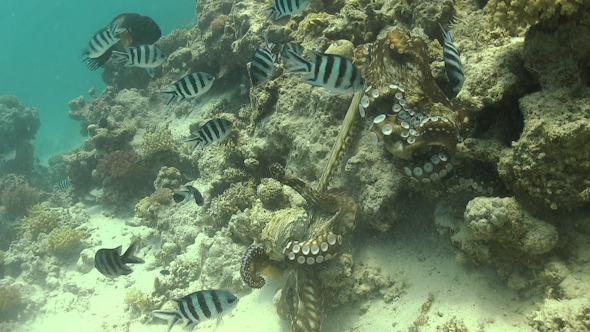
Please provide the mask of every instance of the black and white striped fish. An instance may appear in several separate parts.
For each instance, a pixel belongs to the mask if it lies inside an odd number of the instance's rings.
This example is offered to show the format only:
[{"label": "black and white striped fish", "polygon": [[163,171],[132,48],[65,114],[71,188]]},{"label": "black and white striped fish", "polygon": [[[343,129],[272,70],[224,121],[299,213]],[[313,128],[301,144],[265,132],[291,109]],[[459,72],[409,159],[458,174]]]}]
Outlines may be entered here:
[{"label": "black and white striped fish", "polygon": [[217,319],[219,324],[221,317],[232,310],[237,304],[239,300],[236,296],[226,291],[220,290],[205,290],[192,293],[178,299],[172,299],[175,303],[178,309],[173,311],[163,310],[158,310],[152,311],[152,315],[158,318],[163,319],[168,321],[168,332],[169,332],[176,322],[181,320],[185,323],[184,330],[190,330],[199,324],[199,323],[209,319]]},{"label": "black and white striped fish", "polygon": [[217,118],[208,121],[196,131],[192,133],[195,137],[190,138],[183,141],[193,146],[192,149],[194,149],[198,146],[205,147],[215,142],[222,140],[230,134],[232,126],[231,122],[225,119],[221,118]]},{"label": "black and white striped fish", "polygon": [[287,73],[292,73],[303,72],[308,74],[301,78],[306,82],[312,85],[322,87],[334,94],[346,94],[353,93],[363,88],[364,82],[360,70],[348,59],[339,55],[327,54],[311,51],[311,60],[307,60],[301,56],[292,51],[288,51],[288,62],[292,66],[287,69]]},{"label": "black and white striped fish", "polygon": [[88,58],[95,59],[101,56],[120,40],[119,34],[127,29],[118,27],[119,21],[114,21],[106,27],[102,29],[96,33],[89,42],[88,47],[84,50],[83,55],[87,56]]},{"label": "black and white striped fish", "polygon": [[153,45],[144,44],[139,46],[129,47],[123,52],[117,51],[112,51],[114,63],[123,63],[127,67],[136,67],[145,68],[153,78],[153,69],[161,65],[166,60],[166,56],[160,49]]},{"label": "black and white striped fish", "polygon": [[204,72],[196,72],[182,78],[175,83],[169,86],[167,90],[162,92],[166,94],[170,94],[170,98],[167,103],[167,106],[176,97],[178,103],[184,99],[195,98],[207,92],[211,87],[215,78],[209,74]]},{"label": "black and white striped fish", "polygon": [[190,185],[184,185],[185,188],[181,188],[181,189],[174,192],[173,194],[173,198],[176,203],[179,203],[188,201],[191,197],[194,198],[196,204],[200,206],[204,205],[204,200],[202,195],[199,190],[194,187]]},{"label": "black and white striped fish", "polygon": [[296,14],[302,12],[309,4],[311,0],[274,0],[274,5],[264,10],[267,14],[266,21],[276,12],[275,20],[279,19],[283,17]]},{"label": "black and white striped fish", "polygon": [[276,55],[271,52],[275,44],[265,41],[266,46],[264,47],[259,46],[255,52],[252,59],[250,67],[250,75],[252,86],[256,86],[264,82],[269,79],[272,74],[274,70],[274,66],[276,58]]},{"label": "black and white striped fish", "polygon": [[53,190],[55,192],[65,192],[71,187],[71,183],[69,177],[67,177],[63,179],[55,184],[54,183]]},{"label": "black and white striped fish", "polygon": [[464,75],[463,68],[460,57],[460,54],[454,45],[452,36],[451,31],[446,32],[443,27],[439,25],[441,28],[443,35],[443,55],[445,66],[446,73],[450,83],[453,92],[455,96],[458,94],[461,89],[464,82]]},{"label": "black and white striped fish", "polygon": [[108,277],[116,277],[122,275],[128,275],[133,271],[125,264],[132,263],[136,264],[139,263],[144,263],[144,260],[135,256],[134,253],[137,247],[137,242],[134,242],[126,251],[122,256],[121,253],[122,245],[116,248],[110,249],[103,248],[98,250],[95,255],[95,267],[99,272]]}]

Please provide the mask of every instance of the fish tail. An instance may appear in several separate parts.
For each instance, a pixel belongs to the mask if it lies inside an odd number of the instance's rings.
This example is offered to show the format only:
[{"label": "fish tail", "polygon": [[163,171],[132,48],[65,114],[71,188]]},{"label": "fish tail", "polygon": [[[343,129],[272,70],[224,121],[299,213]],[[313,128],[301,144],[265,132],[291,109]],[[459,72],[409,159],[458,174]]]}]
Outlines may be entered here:
[{"label": "fish tail", "polygon": [[195,148],[201,144],[202,140],[201,138],[197,137],[193,138],[191,138],[184,140],[184,143],[191,145],[191,151],[195,149]]},{"label": "fish tail", "polygon": [[123,255],[122,257],[122,261],[126,263],[144,263],[144,260],[135,256],[134,255],[135,251],[137,248],[138,243],[134,242],[126,251]]},{"label": "fish tail", "polygon": [[286,55],[286,59],[290,66],[287,70],[286,72],[288,73],[307,72],[311,71],[311,63],[307,60],[301,56],[294,52],[290,50],[288,50]]},{"label": "fish tail", "polygon": [[152,311],[152,315],[155,317],[162,319],[167,320],[168,324],[168,329],[167,331],[169,332],[176,322],[181,319],[181,315],[177,311],[155,310],[156,311]]},{"label": "fish tail", "polygon": [[167,102],[166,105],[167,106],[171,103],[174,98],[177,97],[177,93],[174,91],[163,91],[164,94],[170,94],[170,97]]}]

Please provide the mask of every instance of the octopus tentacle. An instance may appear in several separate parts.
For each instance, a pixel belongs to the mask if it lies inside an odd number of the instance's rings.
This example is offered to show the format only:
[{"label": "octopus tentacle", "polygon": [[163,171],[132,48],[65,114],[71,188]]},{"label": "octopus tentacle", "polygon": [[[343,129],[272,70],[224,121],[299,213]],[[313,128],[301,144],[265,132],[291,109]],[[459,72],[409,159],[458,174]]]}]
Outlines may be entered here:
[{"label": "octopus tentacle", "polygon": [[315,275],[302,269],[297,269],[291,273],[286,283],[281,292],[281,296],[279,300],[279,305],[277,309],[280,317],[291,321],[291,332],[316,332],[320,331],[323,317],[323,300],[321,284]]},{"label": "octopus tentacle", "polygon": [[296,262],[300,264],[304,264],[311,265],[324,262],[334,257],[337,253],[337,249],[342,243],[342,236],[326,231],[310,240],[304,242],[294,241],[290,241],[283,250],[283,252],[287,260]]},{"label": "octopus tentacle", "polygon": [[264,286],[266,281],[260,274],[261,267],[268,264],[269,258],[261,244],[252,244],[247,249],[242,256],[240,272],[242,279],[249,287],[256,288],[260,288]]}]

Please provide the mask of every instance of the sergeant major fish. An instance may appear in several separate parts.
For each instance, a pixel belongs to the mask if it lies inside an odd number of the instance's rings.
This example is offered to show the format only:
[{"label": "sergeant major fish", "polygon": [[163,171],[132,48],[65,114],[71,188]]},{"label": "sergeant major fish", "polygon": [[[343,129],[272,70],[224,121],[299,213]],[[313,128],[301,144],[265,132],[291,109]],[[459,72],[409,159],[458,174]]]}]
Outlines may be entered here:
[{"label": "sergeant major fish", "polygon": [[97,32],[92,38],[89,43],[88,47],[83,51],[83,55],[87,56],[88,58],[95,59],[101,56],[120,40],[119,34],[127,29],[123,28],[120,28],[117,21],[112,22],[106,27]]},{"label": "sergeant major fish", "polygon": [[136,67],[145,68],[150,76],[154,75],[153,69],[161,65],[166,59],[166,57],[160,49],[153,45],[144,44],[139,46],[129,47],[124,51],[126,52],[113,51],[113,59],[114,63],[123,63],[127,67]]},{"label": "sergeant major fish", "polygon": [[364,85],[360,70],[348,59],[338,55],[328,54],[312,51],[311,60],[307,60],[301,56],[292,51],[288,51],[287,61],[293,65],[287,69],[287,73],[292,73],[303,72],[308,74],[301,78],[306,82],[312,85],[322,87],[334,94],[350,94],[362,89]]},{"label": "sergeant major fish", "polygon": [[311,0],[274,0],[274,5],[264,10],[267,14],[266,21],[276,12],[275,20],[279,19],[283,17],[296,14],[302,12],[309,4]]},{"label": "sergeant major fish", "polygon": [[272,53],[273,43],[269,43],[265,37],[265,47],[258,46],[258,47],[253,56],[250,67],[250,75],[252,86],[256,86],[267,81],[272,74],[274,70],[274,64],[276,59],[276,55]]},{"label": "sergeant major fish", "polygon": [[144,260],[135,256],[134,253],[137,247],[137,242],[134,242],[126,251],[122,256],[121,253],[122,246],[112,249],[99,249],[95,255],[95,267],[99,272],[108,277],[116,277],[122,275],[128,275],[133,271],[125,264],[132,263],[136,264],[140,263],[144,263]]},{"label": "sergeant major fish", "polygon": [[195,98],[207,92],[211,87],[215,78],[207,73],[201,72],[197,72],[186,76],[170,86],[163,93],[171,95],[166,105],[167,105],[176,97],[178,103],[184,99]]},{"label": "sergeant major fish", "polygon": [[231,131],[232,123],[222,118],[217,118],[208,121],[196,131],[192,133],[195,137],[190,138],[183,141],[191,145],[193,150],[198,146],[205,147],[217,141],[223,140],[224,138],[228,136]]},{"label": "sergeant major fish", "polygon": [[236,296],[226,291],[220,290],[204,290],[192,293],[178,299],[172,299],[175,303],[178,309],[173,311],[161,310],[152,311],[152,315],[158,318],[163,319],[168,321],[168,332],[169,332],[177,321],[182,320],[185,324],[184,329],[189,330],[193,328],[203,321],[216,318],[219,325],[222,316],[232,310],[237,304],[239,300]]},{"label": "sergeant major fish", "polygon": [[444,60],[446,73],[450,83],[454,95],[453,97],[457,95],[461,89],[464,82],[464,75],[463,68],[460,57],[460,54],[454,45],[452,36],[451,31],[446,32],[443,27],[439,24],[443,34],[443,58]]},{"label": "sergeant major fish", "polygon": [[192,197],[194,198],[196,204],[200,206],[204,205],[204,200],[202,195],[199,191],[199,190],[194,187],[190,185],[185,185],[185,189],[178,190],[173,193],[173,198],[176,203],[186,202],[187,201]]}]

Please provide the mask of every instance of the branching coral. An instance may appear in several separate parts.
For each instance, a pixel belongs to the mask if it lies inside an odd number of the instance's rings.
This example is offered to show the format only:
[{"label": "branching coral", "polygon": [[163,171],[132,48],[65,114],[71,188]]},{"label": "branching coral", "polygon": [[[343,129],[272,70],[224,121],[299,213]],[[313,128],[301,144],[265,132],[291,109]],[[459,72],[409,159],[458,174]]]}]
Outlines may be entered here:
[{"label": "branching coral", "polygon": [[133,150],[119,150],[113,152],[102,158],[99,161],[96,169],[98,173],[104,176],[109,176],[115,178],[124,177],[132,173],[136,168],[140,166],[141,158],[139,154]]},{"label": "branching coral", "polygon": [[174,140],[170,132],[167,128],[159,128],[153,132],[145,135],[143,143],[141,147],[141,154],[145,159],[159,152],[174,150],[177,144],[176,140]]},{"label": "branching coral", "polygon": [[30,187],[27,181],[23,176],[12,174],[8,174],[0,179],[0,201],[5,207],[7,212],[19,216],[24,215],[31,206],[39,202],[42,196],[39,190],[34,188]]}]

